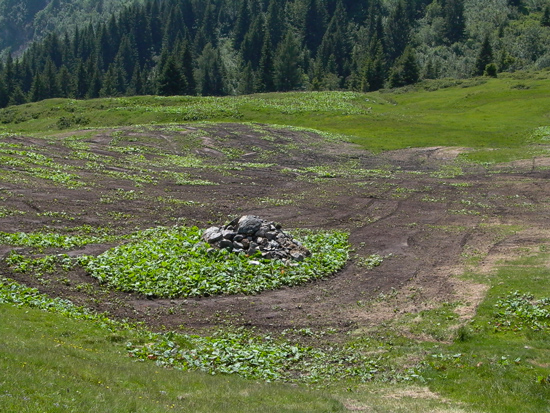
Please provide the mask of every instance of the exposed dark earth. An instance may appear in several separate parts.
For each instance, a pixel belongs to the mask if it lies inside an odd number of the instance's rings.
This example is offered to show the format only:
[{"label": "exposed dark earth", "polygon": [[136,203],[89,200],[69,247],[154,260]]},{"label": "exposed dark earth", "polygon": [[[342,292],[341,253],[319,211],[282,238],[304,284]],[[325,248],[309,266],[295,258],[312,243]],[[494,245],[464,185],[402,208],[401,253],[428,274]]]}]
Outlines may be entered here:
[{"label": "exposed dark earth", "polygon": [[[463,161],[459,155],[468,149],[443,147],[412,149],[373,154],[344,142],[295,129],[241,124],[202,124],[169,128],[141,127],[85,131],[69,136],[58,136],[45,139],[20,136],[4,137],[0,143],[22,145],[53,160],[85,184],[73,187],[36,176],[16,164],[0,163],[0,204],[8,213],[0,219],[0,232],[56,232],[68,234],[73,227],[82,235],[84,226],[103,227],[119,235],[160,225],[187,224],[205,228],[224,225],[240,215],[254,215],[290,228],[348,229],[353,250],[348,265],[336,275],[299,286],[247,296],[242,295],[152,300],[140,295],[109,290],[80,269],[66,273],[37,275],[12,272],[5,260],[10,252],[30,253],[28,248],[0,245],[0,273],[52,296],[63,297],[118,318],[142,321],[153,328],[204,332],[221,325],[257,327],[260,331],[279,331],[289,328],[332,328],[339,332],[367,328],[406,312],[417,312],[447,302],[460,303],[456,310],[463,318],[471,315],[487,287],[460,279],[465,270],[487,275],[499,259],[532,252],[550,239],[549,200],[550,158],[540,158],[518,163],[483,166]],[[99,254],[115,245],[92,245],[76,250],[46,250],[42,254],[67,253],[72,256]],[[373,253],[385,257],[381,265],[372,269],[364,262]]]}]

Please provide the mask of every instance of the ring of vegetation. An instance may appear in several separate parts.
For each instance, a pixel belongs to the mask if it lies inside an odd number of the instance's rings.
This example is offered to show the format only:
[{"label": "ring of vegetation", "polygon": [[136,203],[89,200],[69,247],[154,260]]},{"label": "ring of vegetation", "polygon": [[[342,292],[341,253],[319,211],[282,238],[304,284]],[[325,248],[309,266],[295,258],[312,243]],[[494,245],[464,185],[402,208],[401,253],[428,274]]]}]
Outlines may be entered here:
[{"label": "ring of vegetation", "polygon": [[300,262],[286,262],[279,260],[262,259],[260,254],[249,256],[242,253],[237,254],[224,250],[209,250],[210,246],[200,241],[202,231],[196,227],[179,227],[160,227],[142,231],[131,241],[111,249],[96,257],[82,257],[83,263],[89,274],[112,287],[124,291],[141,293],[149,296],[169,298],[243,293],[252,294],[265,290],[297,285],[313,279],[329,276],[342,268],[348,259],[350,247],[347,233],[339,231],[327,231],[319,232],[300,230],[292,234],[313,254]]}]

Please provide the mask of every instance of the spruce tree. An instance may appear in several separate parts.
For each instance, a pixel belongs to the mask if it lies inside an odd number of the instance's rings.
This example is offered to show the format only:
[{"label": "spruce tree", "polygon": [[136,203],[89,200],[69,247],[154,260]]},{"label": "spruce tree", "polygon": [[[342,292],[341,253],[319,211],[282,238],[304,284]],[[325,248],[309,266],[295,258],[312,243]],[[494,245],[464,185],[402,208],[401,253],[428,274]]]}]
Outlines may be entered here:
[{"label": "spruce tree", "polygon": [[46,96],[41,99],[60,97],[60,93],[59,86],[57,80],[57,71],[53,62],[50,58],[48,58],[43,72],[44,92]]},{"label": "spruce tree", "polygon": [[7,93],[4,83],[0,81],[0,108],[3,108],[7,106],[9,102],[10,99]]},{"label": "spruce tree", "polygon": [[274,62],[274,80],[275,86],[278,91],[289,91],[299,88],[302,84],[302,71],[299,64],[301,51],[295,35],[288,29],[276,52]]},{"label": "spruce tree", "polygon": [[241,54],[242,58],[245,63],[251,63],[252,70],[256,70],[258,69],[261,57],[261,51],[264,41],[264,20],[262,15],[260,13],[254,20],[241,45]]},{"label": "spruce tree", "polygon": [[239,10],[236,22],[233,31],[233,40],[235,49],[239,50],[244,39],[249,30],[251,23],[252,19],[250,13],[249,4],[249,0],[240,0]]},{"label": "spruce tree", "polygon": [[19,73],[18,80],[19,84],[25,94],[30,90],[32,84],[33,78],[32,62],[30,57],[25,54],[20,62],[18,73]]},{"label": "spruce tree", "polygon": [[210,43],[216,49],[218,44],[217,28],[217,24],[216,7],[213,2],[209,2],[205,10],[205,12],[198,31],[200,33],[200,37],[204,43],[196,46],[200,49],[205,44]]},{"label": "spruce tree", "polygon": [[268,31],[266,34],[262,48],[260,61],[258,79],[257,77],[258,84],[256,88],[258,92],[271,92],[275,90],[274,77],[274,61],[273,50],[270,36]]},{"label": "spruce tree", "polygon": [[390,74],[389,81],[390,87],[395,88],[413,84],[419,81],[419,68],[414,51],[411,46],[407,46],[402,56],[397,60],[392,69]]},{"label": "spruce tree", "polygon": [[411,25],[404,0],[399,0],[397,4],[390,14],[386,27],[385,44],[387,47],[388,56],[390,63],[393,63],[398,57],[402,55],[409,42],[410,36]]},{"label": "spruce tree", "polygon": [[35,102],[43,100],[47,98],[46,81],[45,83],[44,76],[40,73],[35,75],[29,94],[29,101]]},{"label": "spruce tree", "polygon": [[170,48],[174,47],[176,40],[184,34],[185,28],[183,24],[183,17],[181,13],[181,9],[175,4],[171,9],[168,19],[165,23],[164,27],[164,31],[162,45],[163,49]]},{"label": "spruce tree", "polygon": [[26,103],[27,103],[27,97],[19,85],[16,85],[9,99],[8,105],[20,105]]},{"label": "spruce tree", "polygon": [[306,46],[311,52],[314,57],[316,56],[317,50],[323,40],[326,29],[326,9],[324,9],[324,3],[320,0],[305,0],[305,13],[303,30],[303,34]]},{"label": "spruce tree", "polygon": [[74,78],[73,87],[73,94],[76,99],[83,99],[87,94],[89,86],[88,79],[88,74],[85,67],[84,63],[81,61],[79,61]]},{"label": "spruce tree", "polygon": [[3,72],[1,81],[4,85],[6,95],[9,97],[13,92],[16,85],[14,63],[11,53],[9,53],[7,57]]},{"label": "spruce tree", "polygon": [[44,46],[46,56],[50,59],[56,67],[60,67],[63,62],[63,56],[64,54],[62,50],[62,46],[56,33],[50,33],[44,41]]},{"label": "spruce tree", "polygon": [[99,94],[100,97],[111,97],[118,96],[117,84],[117,78],[114,70],[114,66],[110,65],[108,69],[105,73],[102,80],[102,87]]},{"label": "spruce tree", "polygon": [[176,59],[174,55],[170,55],[167,59],[164,65],[160,69],[158,80],[158,94],[165,96],[172,96],[184,94],[186,84],[180,68],[176,62]]},{"label": "spruce tree", "polygon": [[284,0],[270,0],[267,12],[266,19],[266,29],[269,34],[272,47],[276,49],[282,38],[284,33],[285,22],[283,14],[284,6]]},{"label": "spruce tree", "polygon": [[179,62],[181,69],[182,76],[184,77],[185,88],[183,92],[188,95],[196,95],[196,83],[194,69],[194,61],[192,52],[191,47],[188,41],[186,41],[181,45],[181,50],[179,54]]},{"label": "spruce tree", "polygon": [[479,52],[474,65],[473,76],[482,76],[484,73],[487,65],[493,62],[493,54],[492,47],[490,41],[489,35],[486,35],[483,41]]},{"label": "spruce tree", "polygon": [[383,50],[382,41],[378,40],[375,47],[375,52],[370,55],[371,64],[368,73],[368,78],[369,90],[374,91],[378,90],[383,88],[387,75],[385,55]]},{"label": "spruce tree", "polygon": [[219,96],[225,94],[224,73],[223,65],[221,61],[219,50],[214,48],[209,42],[205,47],[198,59],[198,76],[200,84],[199,87],[200,94],[204,96]]},{"label": "spruce tree", "polygon": [[88,84],[88,89],[86,93],[86,98],[98,98],[100,95],[102,87],[102,76],[99,71],[99,67],[94,67],[93,71],[90,77],[90,80]]},{"label": "spruce tree", "polygon": [[[136,23],[134,26],[135,36],[140,58],[140,65],[146,64],[144,60],[148,53],[149,48],[154,53],[159,53],[162,46],[162,36],[163,36],[161,23],[159,6],[157,1],[152,1],[146,4],[146,11],[140,14],[136,19]],[[144,20],[147,22],[147,29],[149,30],[148,37],[144,38],[150,40],[151,44],[149,46],[146,41],[140,41],[139,34],[143,28],[137,23]],[[186,28],[192,27],[186,23],[185,23]],[[187,17],[184,13],[184,22]]]},{"label": "spruce tree", "polygon": [[496,78],[498,74],[498,69],[496,64],[495,63],[491,63],[487,65],[484,71],[484,76],[492,77]]},{"label": "spruce tree", "polygon": [[[66,31],[63,38],[61,52],[62,50],[62,58],[61,60],[63,65],[68,66],[72,66],[74,59],[73,48],[71,40],[68,33]],[[57,66],[60,68],[61,64]]]},{"label": "spruce tree", "polygon": [[[341,1],[338,1],[335,13],[328,27],[318,52],[317,57],[322,65],[325,73],[333,73],[342,79],[349,75],[350,57],[350,47],[346,33],[346,23],[345,10]],[[331,60],[336,64],[331,67],[330,66]]]},{"label": "spruce tree", "polygon": [[424,70],[423,79],[435,79],[438,77],[436,65],[434,63],[432,59],[429,59],[426,63]]},{"label": "spruce tree", "polygon": [[464,0],[445,0],[443,9],[444,23],[444,35],[448,44],[452,44],[459,41],[463,38],[466,26],[465,24],[464,7]]},{"label": "spruce tree", "polygon": [[541,25],[544,27],[550,27],[550,5],[546,5],[544,9],[543,14],[541,20]]},{"label": "spruce tree", "polygon": [[252,67],[251,62],[248,62],[241,70],[241,74],[238,89],[238,93],[241,95],[251,94],[255,92],[255,86],[257,82],[255,78],[255,73]]},{"label": "spruce tree", "polygon": [[139,65],[136,65],[130,82],[129,92],[131,92],[129,94],[138,96],[143,94],[144,92],[144,86],[143,82],[142,75]]},{"label": "spruce tree", "polygon": [[129,36],[125,35],[122,39],[118,48],[118,51],[116,55],[115,60],[124,70],[126,74],[130,75],[134,72],[134,68],[138,60],[138,54],[136,45],[131,41]]}]

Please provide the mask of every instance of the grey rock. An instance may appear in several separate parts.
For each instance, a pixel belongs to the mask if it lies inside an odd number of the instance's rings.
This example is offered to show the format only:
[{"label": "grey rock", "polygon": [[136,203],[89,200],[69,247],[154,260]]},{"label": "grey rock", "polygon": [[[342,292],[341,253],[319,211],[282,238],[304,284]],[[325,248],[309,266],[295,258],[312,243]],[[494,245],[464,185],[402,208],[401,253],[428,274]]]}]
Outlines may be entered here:
[{"label": "grey rock", "polygon": [[262,226],[254,235],[256,237],[265,237],[267,232],[268,232],[268,228],[266,228]]},{"label": "grey rock", "polygon": [[273,254],[274,258],[283,260],[286,256],[286,254],[282,251],[274,251]]},{"label": "grey rock", "polygon": [[232,230],[226,229],[222,231],[223,237],[225,239],[229,240],[233,240],[234,238],[237,234],[238,233]]},{"label": "grey rock", "polygon": [[223,234],[219,227],[211,227],[204,231],[204,232],[202,236],[203,240],[209,243],[210,244],[212,244],[223,239]]},{"label": "grey rock", "polygon": [[240,218],[238,222],[238,232],[241,234],[253,234],[257,232],[261,228],[263,221],[262,219],[256,216],[251,215],[247,215]]},{"label": "grey rock", "polygon": [[220,250],[221,249],[228,249],[232,250],[234,248],[234,244],[232,241],[223,239],[219,243]]},{"label": "grey rock", "polygon": [[266,233],[266,238],[269,240],[274,240],[277,236],[278,235],[277,232],[273,231],[270,231]]},{"label": "grey rock", "polygon": [[231,227],[231,229],[235,229],[238,224],[238,223],[241,218],[241,217],[237,218],[236,218],[229,223],[226,227]]},{"label": "grey rock", "polygon": [[247,215],[236,219],[229,224],[223,227],[212,227],[207,229],[203,235],[203,240],[207,242],[213,247],[222,249],[224,248],[235,253],[245,252],[249,257],[260,252],[265,259],[279,259],[288,263],[301,261],[311,255],[310,251],[284,232],[281,225],[270,221],[266,221],[256,216],[251,215]]}]

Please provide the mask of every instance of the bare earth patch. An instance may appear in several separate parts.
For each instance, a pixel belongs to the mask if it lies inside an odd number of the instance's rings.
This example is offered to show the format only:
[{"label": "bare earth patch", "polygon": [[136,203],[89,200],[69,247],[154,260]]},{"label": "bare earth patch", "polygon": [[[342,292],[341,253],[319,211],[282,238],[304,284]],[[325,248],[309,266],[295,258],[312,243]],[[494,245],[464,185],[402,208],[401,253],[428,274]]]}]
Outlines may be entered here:
[{"label": "bare earth patch", "polygon": [[[84,185],[70,189],[46,178],[38,178],[16,166],[0,165],[0,195],[6,211],[20,211],[0,217],[0,229],[7,232],[64,231],[85,226],[107,228],[121,235],[160,225],[188,224],[203,227],[222,224],[239,215],[250,214],[281,223],[286,228],[346,229],[355,250],[348,265],[335,276],[300,286],[248,296],[221,296],[192,299],[150,299],[134,294],[109,291],[81,270],[58,276],[35,277],[11,271],[4,260],[0,261],[1,273],[51,295],[64,297],[117,317],[143,321],[155,328],[201,331],[221,325],[252,326],[261,330],[278,331],[289,328],[334,328],[340,333],[372,326],[407,313],[415,313],[448,302],[459,302],[456,311],[464,321],[472,316],[487,287],[457,279],[466,268],[489,273],[499,258],[509,257],[511,251],[537,247],[550,239],[548,170],[537,166],[549,164],[539,157],[535,163],[517,163],[504,169],[488,170],[480,166],[461,164],[457,159],[463,148],[428,148],[394,151],[375,156],[347,143],[327,140],[309,132],[258,125],[208,124],[193,127],[103,130],[76,135],[83,149],[66,144],[70,136],[47,139],[20,137],[4,138],[2,142],[25,145],[67,167],[67,171],[79,176]],[[99,254],[113,245],[94,245],[69,251],[69,255]],[[374,254],[386,257],[381,266],[371,269],[362,266],[362,259]],[[5,258],[14,247],[0,246],[0,255]],[[167,164],[166,154],[175,155],[179,164]],[[94,169],[94,162],[104,167]]]}]

